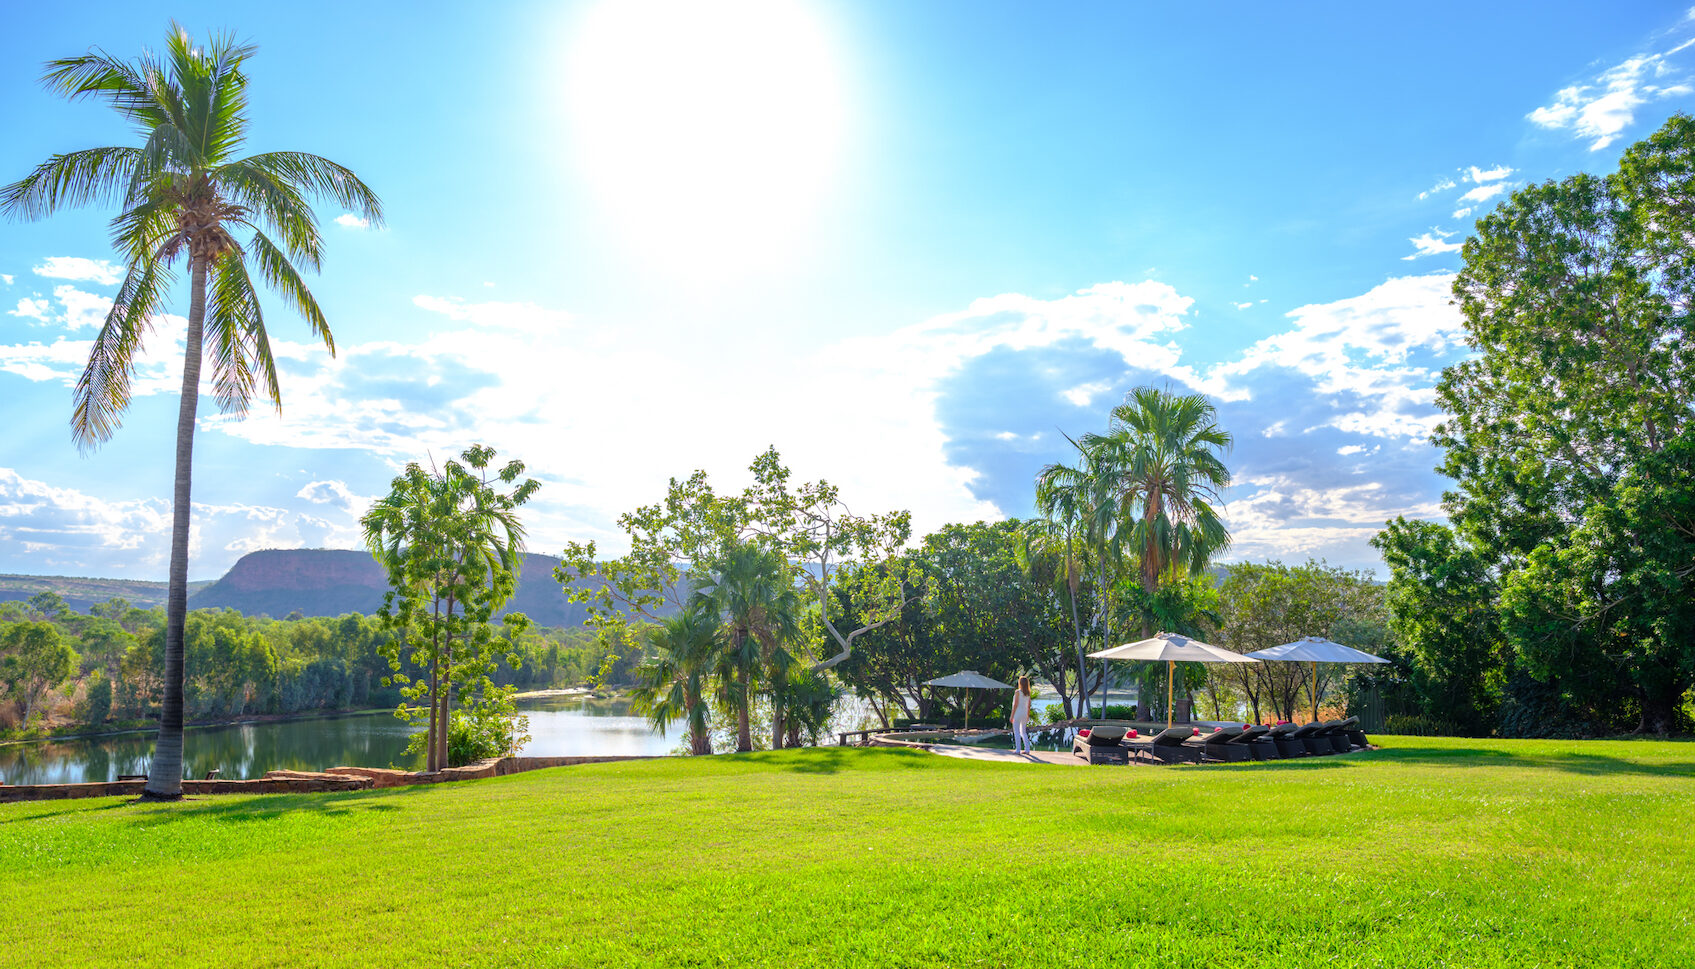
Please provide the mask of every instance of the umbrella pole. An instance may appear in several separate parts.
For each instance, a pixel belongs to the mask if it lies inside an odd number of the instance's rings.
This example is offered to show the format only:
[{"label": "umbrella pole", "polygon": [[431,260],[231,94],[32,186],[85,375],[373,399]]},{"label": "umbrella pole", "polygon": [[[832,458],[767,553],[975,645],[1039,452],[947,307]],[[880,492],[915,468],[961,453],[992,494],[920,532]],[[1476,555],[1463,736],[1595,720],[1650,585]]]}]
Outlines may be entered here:
[{"label": "umbrella pole", "polygon": [[1168,712],[1167,729],[1171,728],[1173,724],[1173,715],[1174,697],[1173,686],[1174,662],[1168,660]]},{"label": "umbrella pole", "polygon": [[1317,678],[1317,661],[1311,662],[1312,680],[1313,719],[1315,723],[1319,720],[1318,711]]}]

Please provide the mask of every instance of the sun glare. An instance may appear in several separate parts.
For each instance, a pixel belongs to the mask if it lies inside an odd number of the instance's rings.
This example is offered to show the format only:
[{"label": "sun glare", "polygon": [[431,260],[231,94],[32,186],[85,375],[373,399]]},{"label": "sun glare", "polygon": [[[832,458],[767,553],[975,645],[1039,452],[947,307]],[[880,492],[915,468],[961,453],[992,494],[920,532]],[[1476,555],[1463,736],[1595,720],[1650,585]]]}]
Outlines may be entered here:
[{"label": "sun glare", "polygon": [[609,0],[591,9],[575,27],[567,74],[574,157],[603,213],[645,258],[712,275],[779,263],[813,221],[839,166],[846,114],[838,60],[831,38],[815,12],[797,0],[741,0],[710,4],[678,0]]}]

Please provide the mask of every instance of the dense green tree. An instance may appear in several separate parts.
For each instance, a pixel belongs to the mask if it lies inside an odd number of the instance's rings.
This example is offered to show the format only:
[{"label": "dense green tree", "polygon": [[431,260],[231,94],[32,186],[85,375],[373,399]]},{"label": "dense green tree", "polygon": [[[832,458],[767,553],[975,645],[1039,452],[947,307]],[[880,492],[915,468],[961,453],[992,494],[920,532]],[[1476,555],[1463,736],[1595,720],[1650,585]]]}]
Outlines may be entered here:
[{"label": "dense green tree", "polygon": [[[1400,549],[1408,565],[1394,576],[1412,600],[1439,600],[1447,591],[1406,587],[1436,582],[1450,562],[1485,592],[1508,656],[1489,674],[1513,691],[1538,694],[1533,704],[1581,719],[1573,732],[1616,729],[1620,717],[1634,714],[1638,731],[1683,730],[1682,698],[1695,680],[1695,640],[1684,633],[1688,547],[1680,538],[1688,520],[1677,498],[1686,458],[1680,449],[1695,418],[1695,342],[1688,338],[1689,307],[1695,304],[1695,248],[1690,244],[1695,176],[1695,121],[1678,115],[1647,140],[1628,149],[1612,175],[1581,174],[1524,188],[1478,222],[1453,287],[1474,356],[1444,372],[1436,397],[1446,416],[1433,438],[1445,451],[1442,469],[1456,484],[1444,501],[1461,549],[1436,532],[1391,528],[1382,544]],[[1438,651],[1456,655],[1439,663],[1449,669],[1474,669],[1490,627],[1470,617],[1441,637],[1409,610],[1396,610],[1427,668]]]},{"label": "dense green tree", "polygon": [[1506,659],[1498,606],[1499,588],[1490,559],[1444,524],[1397,518],[1371,542],[1382,554],[1391,576],[1386,591],[1387,609],[1398,643],[1412,661],[1414,687],[1426,714],[1467,734],[1489,734],[1495,726],[1505,684]]},{"label": "dense green tree", "polygon": [[19,705],[22,725],[27,727],[43,696],[69,679],[76,672],[78,657],[55,625],[46,621],[27,621],[10,625],[0,637],[0,680],[7,684],[10,694]]},{"label": "dense green tree", "polygon": [[[390,586],[380,616],[396,637],[388,643],[395,682],[408,683],[402,658],[428,673],[406,689],[409,700],[427,699],[427,706],[400,705],[396,716],[426,725],[422,739],[429,771],[449,766],[449,735],[456,705],[481,726],[489,709],[506,706],[511,690],[496,687],[490,678],[496,664],[495,644],[508,645],[511,641],[494,638],[491,622],[514,593],[525,534],[516,512],[540,487],[534,479],[519,480],[526,470],[522,461],[510,461],[493,472],[494,449],[475,444],[439,470],[427,471],[414,462],[393,480],[390,494],[373,505],[362,520],[367,546],[388,575]],[[521,614],[510,613],[502,621],[522,628],[529,623]]]},{"label": "dense green tree", "polygon": [[183,638],[187,593],[192,457],[204,344],[210,342],[213,386],[221,409],[242,414],[257,393],[280,406],[280,389],[254,276],[276,290],[333,352],[329,325],[296,266],[317,269],[322,255],[321,232],[307,199],[318,196],[380,225],[379,200],[350,170],[313,154],[282,151],[240,157],[249,123],[244,63],[256,50],[223,34],[199,44],[174,23],[163,51],[126,62],[98,50],[49,62],[42,82],[66,99],[104,101],[138,132],[142,145],[87,149],[53,156],[22,179],[0,190],[0,211],[14,218],[39,219],[66,208],[113,202],[121,208],[111,224],[112,236],[127,272],[75,389],[71,432],[80,446],[95,447],[112,436],[131,400],[131,376],[146,338],[175,284],[176,262],[186,256],[189,280],[186,344],[178,415],[161,726],[144,796],[151,799],[180,799],[183,718]]}]

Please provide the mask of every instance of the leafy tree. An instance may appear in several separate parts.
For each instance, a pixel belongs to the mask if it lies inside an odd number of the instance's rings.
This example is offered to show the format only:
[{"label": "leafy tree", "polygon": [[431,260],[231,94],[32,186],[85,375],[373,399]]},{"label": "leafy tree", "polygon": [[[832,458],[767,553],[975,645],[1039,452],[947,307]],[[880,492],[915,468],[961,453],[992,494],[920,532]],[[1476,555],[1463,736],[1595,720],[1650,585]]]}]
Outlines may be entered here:
[{"label": "leafy tree", "polygon": [[[1450,554],[1439,545],[1411,557],[1453,560],[1483,575],[1509,656],[1492,674],[1513,689],[1525,688],[1520,673],[1540,684],[1532,707],[1574,711],[1594,729],[1613,729],[1621,714],[1633,710],[1640,732],[1683,730],[1682,698],[1694,681],[1695,647],[1678,604],[1690,557],[1680,537],[1687,520],[1676,490],[1685,460],[1680,447],[1695,419],[1695,341],[1689,340],[1688,307],[1695,303],[1695,260],[1689,199],[1695,188],[1695,121],[1680,115],[1625,153],[1615,174],[1582,174],[1521,189],[1478,223],[1453,287],[1474,356],[1444,372],[1436,398],[1447,416],[1433,437],[1445,452],[1443,471],[1456,482],[1444,503],[1464,553]],[[1419,545],[1419,536],[1391,529],[1386,544]],[[1450,637],[1440,641],[1459,651],[1476,645],[1476,638]],[[1415,567],[1397,579],[1422,582]],[[1450,667],[1475,662],[1468,653]],[[1416,622],[1402,611],[1397,624]]]},{"label": "leafy tree", "polygon": [[[1074,464],[1054,463],[1043,467],[1036,479],[1036,507],[1054,530],[1062,530],[1068,543],[1075,533],[1086,553],[1075,567],[1083,568],[1090,557],[1094,566],[1097,608],[1090,627],[1099,630],[1102,645],[1111,644],[1112,592],[1116,585],[1115,577],[1124,564],[1122,539],[1125,520],[1111,490],[1103,451],[1071,441],[1078,454]],[[1085,649],[1079,627],[1077,645],[1080,692],[1079,714],[1086,714],[1090,693]],[[1103,660],[1096,681],[1104,686],[1108,662]]]},{"label": "leafy tree", "polygon": [[137,130],[142,145],[86,149],[50,157],[22,179],[0,190],[0,210],[13,218],[38,219],[70,207],[115,202],[121,210],[111,223],[113,241],[126,263],[126,274],[75,389],[71,433],[81,447],[94,447],[111,437],[131,399],[131,378],[138,355],[176,280],[175,263],[186,256],[189,280],[186,344],[178,420],[161,725],[144,798],[180,799],[183,711],[183,628],[186,612],[192,455],[204,343],[211,343],[213,387],[224,412],[243,414],[257,392],[281,406],[276,369],[253,276],[277,290],[333,353],[334,347],[326,319],[296,267],[318,268],[323,244],[308,198],[321,197],[380,225],[380,201],[350,170],[313,154],[283,151],[239,157],[248,127],[246,61],[257,49],[221,34],[200,45],[174,23],[163,52],[125,62],[99,50],[48,62],[42,82],[70,100],[103,100]]},{"label": "leafy tree", "polygon": [[27,726],[43,696],[66,681],[76,672],[78,657],[53,624],[45,621],[27,621],[11,625],[0,638],[0,677],[9,687],[21,710],[21,723]]},{"label": "leafy tree", "polygon": [[[791,474],[774,448],[759,455],[750,466],[754,482],[737,495],[719,495],[701,470],[684,480],[671,479],[664,500],[619,516],[619,527],[629,536],[631,551],[615,560],[598,561],[595,543],[568,543],[554,574],[572,600],[587,604],[592,626],[619,624],[634,616],[654,620],[685,607],[692,593],[685,570],[708,569],[736,546],[755,542],[783,557],[793,585],[805,589],[818,610],[833,655],[809,657],[814,670],[828,669],[848,659],[858,638],[896,618],[910,595],[921,594],[921,586],[905,583],[888,568],[910,536],[910,515],[906,511],[860,517],[848,510],[837,489],[824,480],[790,486]],[[830,590],[854,569],[882,565],[876,600],[866,600],[869,611],[858,614],[858,626],[841,627]]]},{"label": "leafy tree", "polygon": [[1387,610],[1398,642],[1412,660],[1414,685],[1426,714],[1467,734],[1488,734],[1493,730],[1502,700],[1506,647],[1500,625],[1497,579],[1489,559],[1445,525],[1397,518],[1371,542],[1382,554],[1391,574],[1386,593]]},{"label": "leafy tree", "polygon": [[[771,683],[786,677],[792,658],[786,647],[798,638],[802,602],[784,558],[776,553],[752,543],[731,547],[713,566],[713,571],[702,580],[690,605],[721,617],[726,626],[725,658],[734,676],[738,723],[737,752],[753,750],[749,720],[752,684],[756,673],[763,671]],[[784,735],[782,708],[773,694],[772,748],[781,748]]]},{"label": "leafy tree", "polygon": [[630,694],[634,711],[647,715],[655,728],[663,732],[673,721],[682,720],[687,724],[692,755],[712,754],[710,738],[710,710],[707,699],[710,680],[723,648],[717,616],[700,609],[689,609],[647,628],[648,639],[654,654],[636,669],[637,684]]},{"label": "leafy tree", "polygon": [[[514,592],[523,546],[523,529],[516,512],[540,487],[532,478],[519,481],[525,470],[522,461],[511,461],[490,475],[495,450],[475,444],[435,472],[412,462],[392,483],[391,494],[376,503],[362,520],[367,546],[388,575],[390,587],[380,614],[385,627],[396,635],[387,645],[395,682],[407,684],[406,698],[427,700],[427,707],[399,706],[396,716],[427,725],[421,736],[430,772],[450,764],[449,733],[456,702],[481,727],[492,710],[509,704],[510,689],[495,687],[489,677],[495,666],[494,643],[510,644],[493,636],[490,623]],[[428,673],[415,683],[401,670],[403,658]],[[511,612],[503,621],[520,628],[528,625],[527,617]]]}]

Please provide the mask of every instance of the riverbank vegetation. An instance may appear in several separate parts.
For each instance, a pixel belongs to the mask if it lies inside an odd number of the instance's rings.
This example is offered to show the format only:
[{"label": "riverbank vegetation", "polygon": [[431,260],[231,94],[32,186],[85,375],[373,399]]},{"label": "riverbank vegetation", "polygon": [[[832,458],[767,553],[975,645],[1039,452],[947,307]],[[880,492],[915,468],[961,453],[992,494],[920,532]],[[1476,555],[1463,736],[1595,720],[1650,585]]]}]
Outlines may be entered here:
[{"label": "riverbank vegetation", "polygon": [[[72,610],[49,592],[26,601],[0,602],[0,740],[157,725],[163,646],[164,610],[135,608],[121,598],[94,605],[86,614]],[[218,722],[252,717],[396,707],[403,700],[398,686],[382,684],[393,672],[387,657],[391,636],[376,618],[351,614],[338,617],[245,617],[231,610],[190,611],[185,624],[185,706],[190,722]],[[643,654],[588,630],[500,629],[501,644],[491,678],[496,685],[535,689],[583,685],[597,677],[609,687],[628,686]],[[24,668],[9,643],[23,637],[12,629],[33,625],[37,639],[43,625],[74,654],[73,666],[30,706],[31,719],[24,721],[25,697],[12,680]]]},{"label": "riverbank vegetation", "polygon": [[160,965],[183,961],[182,938],[217,940],[193,949],[193,963],[208,966],[272,964],[538,966],[1155,965],[1298,969],[1319,965],[1400,967],[1566,965],[1653,967],[1695,963],[1681,899],[1695,849],[1683,828],[1694,807],[1695,745],[1652,741],[1565,742],[1389,738],[1381,751],[1301,762],[1173,768],[1051,768],[970,762],[916,752],[830,748],[572,767],[471,783],[337,795],[231,797],[111,810],[117,800],[0,805],[0,909],[11,947],[41,966]]}]

